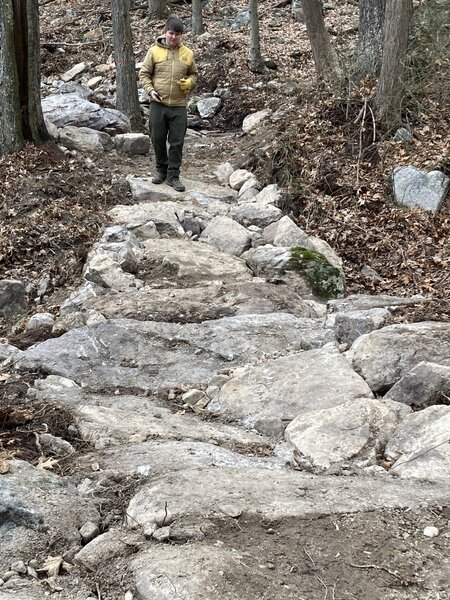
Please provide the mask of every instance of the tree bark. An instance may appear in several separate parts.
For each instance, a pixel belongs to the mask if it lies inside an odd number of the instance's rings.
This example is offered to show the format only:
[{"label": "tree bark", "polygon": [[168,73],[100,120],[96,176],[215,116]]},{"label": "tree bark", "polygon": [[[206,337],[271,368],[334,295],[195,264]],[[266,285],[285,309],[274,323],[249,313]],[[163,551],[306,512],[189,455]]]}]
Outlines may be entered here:
[{"label": "tree bark", "polygon": [[116,66],[117,89],[116,96],[116,108],[128,116],[131,122],[132,130],[137,131],[142,130],[142,124],[140,107],[137,86],[137,79],[135,67],[135,60],[133,50],[132,34],[129,15],[130,4],[130,0],[111,0],[111,9],[113,32],[113,38],[114,54]]},{"label": "tree bark", "polygon": [[25,140],[39,144],[49,140],[49,135],[46,128],[42,112],[40,90],[39,16],[38,9],[38,0],[0,0],[0,154],[17,151],[24,146]]},{"label": "tree bark", "polygon": [[408,46],[409,27],[413,11],[413,0],[389,0],[386,7],[385,23],[383,39],[383,53],[381,70],[376,98],[376,114],[379,121],[388,129],[395,127],[401,123],[401,111],[403,92],[403,79],[406,53]]},{"label": "tree bark", "polygon": [[202,0],[192,0],[192,37],[194,38],[201,34],[204,30],[203,25],[202,4]]},{"label": "tree bark", "polygon": [[251,21],[250,48],[250,70],[254,72],[264,72],[264,64],[261,53],[260,44],[259,22],[258,15],[258,0],[249,0],[249,9]]},{"label": "tree bark", "polygon": [[360,0],[359,32],[358,39],[356,69],[356,74],[360,77],[367,75],[378,76],[380,71],[382,55],[383,35],[383,31],[385,14],[386,0]]},{"label": "tree bark", "polygon": [[316,72],[319,79],[338,79],[340,75],[340,70],[336,54],[331,44],[329,35],[326,29],[322,9],[322,5],[320,0],[301,0],[307,30],[311,45]]},{"label": "tree bark", "polygon": [[166,17],[168,15],[167,2],[166,0],[149,0],[149,10],[148,14],[149,18],[161,19]]}]

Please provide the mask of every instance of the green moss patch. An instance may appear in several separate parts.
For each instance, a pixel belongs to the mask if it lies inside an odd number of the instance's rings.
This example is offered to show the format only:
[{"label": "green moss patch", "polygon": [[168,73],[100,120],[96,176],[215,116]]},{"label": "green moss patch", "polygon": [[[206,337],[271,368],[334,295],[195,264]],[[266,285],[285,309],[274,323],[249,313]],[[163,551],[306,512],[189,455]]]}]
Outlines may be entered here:
[{"label": "green moss patch", "polygon": [[343,275],[339,269],[331,264],[327,258],[322,254],[316,251],[298,246],[291,248],[291,268],[301,274],[306,280],[311,288],[312,292],[318,297],[325,299],[335,298],[344,294],[344,282]]}]

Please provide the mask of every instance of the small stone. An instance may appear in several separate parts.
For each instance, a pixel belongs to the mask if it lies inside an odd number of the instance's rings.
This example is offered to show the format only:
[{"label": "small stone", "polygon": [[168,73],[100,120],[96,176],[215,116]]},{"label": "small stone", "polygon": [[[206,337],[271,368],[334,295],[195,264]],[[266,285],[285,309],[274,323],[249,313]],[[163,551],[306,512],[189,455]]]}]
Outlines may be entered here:
[{"label": "small stone", "polygon": [[192,406],[203,400],[203,399],[205,395],[203,391],[196,389],[192,389],[182,395],[182,399],[183,403]]},{"label": "small stone", "polygon": [[428,526],[424,528],[423,533],[426,537],[430,537],[431,538],[435,537],[439,535],[439,529],[433,526]]},{"label": "small stone", "polygon": [[15,561],[11,566],[11,570],[15,571],[16,573],[25,574],[27,573],[27,567],[23,561]]},{"label": "small stone", "polygon": [[157,529],[157,525],[154,523],[150,523],[145,527],[143,532],[145,537],[148,539],[152,538],[154,533],[156,530]]},{"label": "small stone", "polygon": [[5,581],[1,578],[0,579],[0,586],[4,585]]},{"label": "small stone", "polygon": [[128,440],[129,443],[142,443],[146,441],[148,436],[144,433],[137,433],[130,436],[130,438]]},{"label": "small stone", "polygon": [[32,578],[37,579],[38,579],[38,575],[35,569],[29,566],[28,565],[27,571],[27,575]]},{"label": "small stone", "polygon": [[97,524],[88,520],[80,529],[79,532],[82,538],[83,544],[87,544],[99,535],[99,528]]},{"label": "small stone", "polygon": [[170,537],[170,527],[166,526],[168,527],[162,527],[153,532],[152,538],[159,542],[167,541]]},{"label": "small stone", "polygon": [[67,431],[68,437],[73,438],[74,438],[78,437],[79,433],[77,427],[74,425],[72,424],[68,426]]},{"label": "small stone", "polygon": [[129,590],[125,593],[124,600],[133,600],[134,598],[134,596],[131,590]]},{"label": "small stone", "polygon": [[234,518],[237,518],[241,516],[243,511],[238,507],[235,505],[228,504],[224,505],[221,505],[218,507],[220,511],[221,512],[227,516]]},{"label": "small stone", "polygon": [[17,572],[14,570],[11,570],[4,572],[1,577],[4,582],[8,581],[10,579],[16,575],[17,575]]}]

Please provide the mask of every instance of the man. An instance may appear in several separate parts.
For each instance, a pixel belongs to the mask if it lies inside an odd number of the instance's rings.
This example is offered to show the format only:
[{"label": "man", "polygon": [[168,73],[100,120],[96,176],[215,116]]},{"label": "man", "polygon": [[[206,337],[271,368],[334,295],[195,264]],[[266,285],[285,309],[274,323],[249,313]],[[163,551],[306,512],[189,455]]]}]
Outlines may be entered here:
[{"label": "man", "polygon": [[[197,81],[198,73],[193,52],[180,42],[185,28],[182,23],[177,17],[169,17],[165,25],[165,34],[157,38],[156,42],[149,50],[144,60],[140,73],[140,80],[151,100],[149,121],[150,133],[155,155],[157,172],[151,181],[156,184],[160,184],[167,179],[167,183],[180,193],[186,189],[179,179],[184,139],[187,127],[187,110],[186,106],[188,93]],[[167,141],[170,147],[167,152]]]}]

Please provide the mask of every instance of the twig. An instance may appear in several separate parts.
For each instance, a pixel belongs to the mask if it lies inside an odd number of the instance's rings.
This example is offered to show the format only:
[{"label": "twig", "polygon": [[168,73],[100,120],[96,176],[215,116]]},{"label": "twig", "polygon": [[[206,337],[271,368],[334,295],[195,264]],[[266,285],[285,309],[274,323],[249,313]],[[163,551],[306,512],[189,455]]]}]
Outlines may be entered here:
[{"label": "twig", "polygon": [[164,507],[165,513],[164,518],[162,522],[162,526],[164,526],[167,518],[168,516],[168,511],[167,509],[168,503],[169,502],[165,501],[165,505]]},{"label": "twig", "polygon": [[395,572],[386,567],[382,565],[366,564],[361,565],[350,563],[349,564],[350,566],[356,568],[368,569],[371,568],[377,570],[382,570],[388,573],[396,578],[400,581],[402,582],[404,581],[402,577]]},{"label": "twig", "polygon": [[314,567],[316,566],[314,561],[310,554],[306,549],[305,547],[304,549],[303,549],[305,553],[311,561],[311,562]]},{"label": "twig", "polygon": [[324,587],[325,589],[325,593],[324,600],[327,600],[328,592],[328,587],[321,578],[317,575],[316,576],[316,577]]},{"label": "twig", "polygon": [[101,600],[101,593],[100,588],[98,583],[96,583],[96,588],[98,600]]},{"label": "twig", "polygon": [[374,114],[372,109],[370,105],[368,105],[368,107],[372,117],[373,129],[373,143],[375,143],[376,139],[376,122]]},{"label": "twig", "polygon": [[[362,156],[362,150],[363,134],[365,125],[365,121],[367,109],[367,97],[364,101],[364,105],[362,109],[362,115],[360,131],[359,136],[359,148],[357,165],[356,182],[356,188],[359,189],[360,169],[361,162]],[[358,117],[355,123],[359,120],[359,114]]]}]

